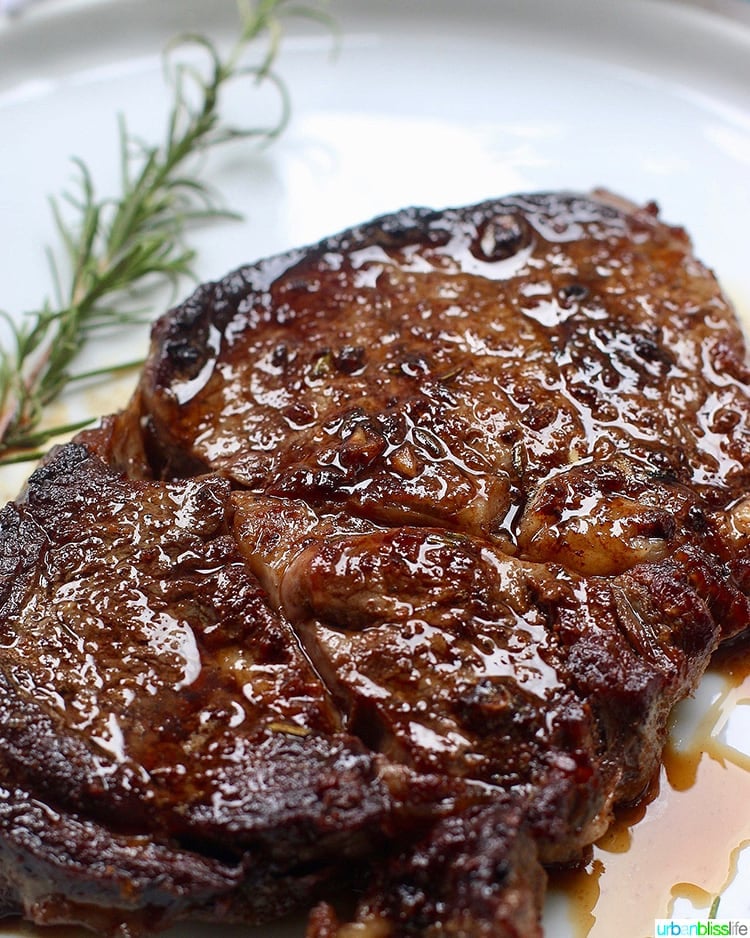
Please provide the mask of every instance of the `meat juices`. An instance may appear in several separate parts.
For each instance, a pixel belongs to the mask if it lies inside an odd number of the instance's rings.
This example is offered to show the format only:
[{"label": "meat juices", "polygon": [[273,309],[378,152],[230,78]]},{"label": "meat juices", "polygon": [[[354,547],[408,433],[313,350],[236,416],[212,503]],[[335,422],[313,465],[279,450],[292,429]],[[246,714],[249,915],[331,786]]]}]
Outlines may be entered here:
[{"label": "meat juices", "polygon": [[[0,909],[43,923],[83,923],[106,934],[141,934],[184,918],[256,922],[311,906],[308,938],[335,937],[345,918],[368,936],[539,936],[545,865],[575,861],[609,824],[613,805],[637,799],[658,767],[671,706],[694,688],[717,644],[743,632],[750,620],[750,374],[741,330],[713,275],[694,258],[685,231],[660,223],[654,206],[639,208],[605,193],[515,196],[453,211],[406,210],[208,283],[157,322],[140,385],[129,407],[52,455],[1,518],[0,580]],[[360,898],[340,911],[342,886]]]}]

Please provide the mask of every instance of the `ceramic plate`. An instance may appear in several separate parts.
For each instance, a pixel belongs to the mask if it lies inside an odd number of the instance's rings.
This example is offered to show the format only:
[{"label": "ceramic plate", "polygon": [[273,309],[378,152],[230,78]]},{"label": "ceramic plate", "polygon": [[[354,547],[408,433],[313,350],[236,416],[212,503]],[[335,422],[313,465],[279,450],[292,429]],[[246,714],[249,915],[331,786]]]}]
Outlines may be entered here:
[{"label": "ceramic plate", "polygon": [[[293,118],[283,137],[269,149],[235,144],[209,158],[203,172],[245,219],[194,231],[199,279],[215,278],[246,261],[327,235],[349,225],[412,203],[444,207],[524,190],[606,187],[638,201],[657,200],[665,220],[686,225],[700,257],[714,267],[741,314],[750,317],[750,275],[747,232],[750,208],[750,7],[728,0],[707,6],[697,3],[582,0],[382,0],[339,0],[330,8],[341,29],[337,44],[312,24],[290,27],[279,68],[290,88]],[[44,246],[56,239],[47,197],[71,186],[74,155],[87,161],[103,194],[116,192],[118,113],[147,141],[158,141],[168,103],[160,51],[175,33],[198,30],[227,43],[237,28],[232,0],[47,0],[0,24],[0,307],[15,316],[38,305],[52,288]],[[550,937],[624,934],[622,922],[571,917],[568,902],[558,896],[550,901],[545,923]],[[125,402],[132,379],[89,388],[53,411],[53,418],[110,412]],[[725,890],[721,914],[750,915],[750,863],[742,861],[733,879],[728,852],[711,861]],[[247,87],[236,87],[226,102],[226,112],[235,122],[273,119],[276,101]],[[144,355],[146,330],[111,336],[90,351],[82,367]],[[688,738],[699,715],[723,693],[716,678],[705,682],[696,709],[684,708],[674,737]],[[748,737],[741,694],[735,693],[725,742],[740,750]],[[300,937],[304,926],[295,922],[253,931],[225,929],[221,935]],[[16,493],[24,470],[3,470],[0,487],[7,498]],[[219,929],[175,929],[174,936],[219,936]],[[701,849],[684,831],[676,850]],[[11,924],[7,935],[34,933]],[[657,902],[652,916],[668,914]]]}]

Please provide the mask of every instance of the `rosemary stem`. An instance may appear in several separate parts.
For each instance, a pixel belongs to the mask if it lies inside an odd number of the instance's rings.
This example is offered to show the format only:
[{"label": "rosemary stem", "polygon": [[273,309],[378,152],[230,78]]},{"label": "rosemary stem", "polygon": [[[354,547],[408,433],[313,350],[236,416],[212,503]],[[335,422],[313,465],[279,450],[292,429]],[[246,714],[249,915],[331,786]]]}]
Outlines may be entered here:
[{"label": "rosemary stem", "polygon": [[[122,117],[119,122],[121,171],[121,192],[116,199],[98,197],[90,170],[82,160],[74,159],[78,174],[76,191],[64,193],[60,203],[52,199],[53,214],[68,264],[58,265],[53,252],[49,252],[57,306],[50,301],[18,323],[2,314],[11,327],[15,348],[12,353],[0,348],[0,454],[20,448],[37,448],[46,431],[36,431],[43,408],[72,382],[97,375],[97,370],[71,376],[69,368],[95,329],[108,321],[115,325],[137,320],[126,311],[136,292],[191,274],[194,251],[184,242],[188,225],[197,220],[233,217],[217,201],[202,179],[188,167],[190,158],[239,137],[273,140],[288,119],[288,94],[273,68],[280,50],[284,15],[301,15],[327,22],[319,8],[291,6],[288,0],[238,0],[240,34],[225,57],[203,36],[186,37],[170,46],[196,45],[209,56],[207,70],[178,63],[172,71],[173,100],[164,138],[159,146],[146,146],[130,133]],[[240,128],[225,124],[219,105],[224,86],[243,76],[254,76],[257,82],[268,81],[279,97],[280,115],[275,124],[265,128]],[[268,40],[257,64],[244,64],[248,47],[263,36]],[[77,215],[71,224],[64,217],[72,209]],[[106,371],[123,370],[132,364],[128,363]]]}]

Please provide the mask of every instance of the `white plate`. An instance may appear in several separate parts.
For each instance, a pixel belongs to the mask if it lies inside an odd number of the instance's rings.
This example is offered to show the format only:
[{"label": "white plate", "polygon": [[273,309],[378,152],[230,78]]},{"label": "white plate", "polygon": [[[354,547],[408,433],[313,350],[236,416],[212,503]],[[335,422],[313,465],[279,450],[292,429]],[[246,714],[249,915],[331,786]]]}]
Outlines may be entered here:
[{"label": "white plate", "polygon": [[[201,280],[219,276],[243,262],[329,234],[349,224],[411,203],[445,206],[523,190],[605,186],[637,200],[657,199],[667,220],[684,224],[693,235],[698,254],[715,268],[741,313],[750,317],[750,277],[747,233],[750,205],[750,7],[737,2],[692,3],[585,0],[383,0],[341,0],[332,7],[342,31],[339,53],[332,59],[330,39],[309,25],[289,37],[279,69],[290,85],[295,115],[283,139],[267,151],[237,145],[210,159],[207,171],[232,206],[246,214],[246,223],[226,223],[195,234]],[[0,307],[15,314],[39,304],[50,285],[43,246],[55,238],[46,198],[70,184],[72,154],[86,159],[105,193],[114,191],[117,176],[116,113],[120,111],[145,139],[157,140],[167,104],[158,54],[168,38],[185,29],[197,29],[224,40],[232,36],[235,22],[232,0],[58,0],[31,7],[27,16],[0,24]],[[118,382],[113,389],[90,391],[69,406],[104,413],[124,403],[129,387]],[[750,864],[746,861],[726,895],[721,914],[749,915]],[[106,342],[88,354],[95,363],[144,352],[145,336]],[[563,903],[554,903],[546,917],[548,936],[562,938],[575,934]],[[233,117],[271,111],[271,102],[232,95],[227,108]],[[291,938],[303,932],[301,924],[260,929],[257,935]],[[23,469],[0,478],[0,494],[14,495]],[[219,929],[179,928],[173,935],[218,936]],[[221,934],[250,936],[251,931],[226,929]],[[612,922],[608,934],[623,934]]]}]

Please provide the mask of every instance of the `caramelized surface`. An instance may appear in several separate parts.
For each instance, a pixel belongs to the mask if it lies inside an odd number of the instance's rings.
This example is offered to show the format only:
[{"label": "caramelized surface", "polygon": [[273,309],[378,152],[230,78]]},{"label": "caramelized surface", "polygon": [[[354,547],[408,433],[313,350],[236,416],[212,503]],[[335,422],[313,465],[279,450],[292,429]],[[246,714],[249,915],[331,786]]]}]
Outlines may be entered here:
[{"label": "caramelized surface", "polygon": [[[224,920],[262,920],[322,898],[310,919],[309,938],[458,934],[473,938],[536,938],[545,864],[571,861],[608,826],[613,804],[637,799],[658,767],[671,706],[694,687],[718,643],[746,629],[750,618],[750,379],[740,330],[713,276],[693,257],[686,233],[610,196],[547,195],[514,197],[441,213],[415,208],[245,269],[204,287],[156,324],[150,358],[131,406],[53,457],[0,520],[0,909],[19,910],[39,922],[81,921],[110,933],[124,923],[133,935],[192,913]],[[340,924],[331,893],[353,879],[361,897],[350,924]]]},{"label": "caramelized surface", "polygon": [[[112,472],[81,446],[64,448],[32,477],[24,501],[6,507],[0,517],[3,550],[0,601],[0,736],[0,819],[4,851],[14,851],[41,881],[26,881],[23,864],[10,867],[20,894],[15,903],[44,923],[108,918],[104,912],[84,912],[88,902],[111,907],[112,928],[127,909],[149,913],[155,925],[169,904],[169,917],[220,898],[229,913],[235,904],[251,919],[283,911],[313,887],[319,875],[302,876],[284,892],[259,888],[259,900],[243,897],[244,879],[282,878],[301,865],[331,865],[331,853],[360,854],[387,815],[390,803],[370,754],[357,741],[344,735],[326,690],[302,654],[287,621],[270,607],[231,539],[229,489],[224,479],[167,484],[129,481]],[[77,911],[57,909],[52,899],[58,892],[83,906]],[[252,869],[242,870],[248,848],[257,856]]]},{"label": "caramelized surface", "polygon": [[441,214],[414,209],[333,238],[313,250],[276,259],[204,289],[156,328],[154,350],[142,387],[155,447],[169,470],[200,464],[223,472],[247,487],[278,496],[337,501],[351,512],[388,524],[434,522],[514,543],[518,518],[536,487],[571,465],[626,457],[640,476],[667,475],[700,492],[710,503],[723,505],[745,492],[750,476],[750,428],[747,404],[748,375],[739,328],[713,277],[694,259],[685,233],[660,223],[651,210],[620,211],[608,202],[571,196],[516,197]]}]

